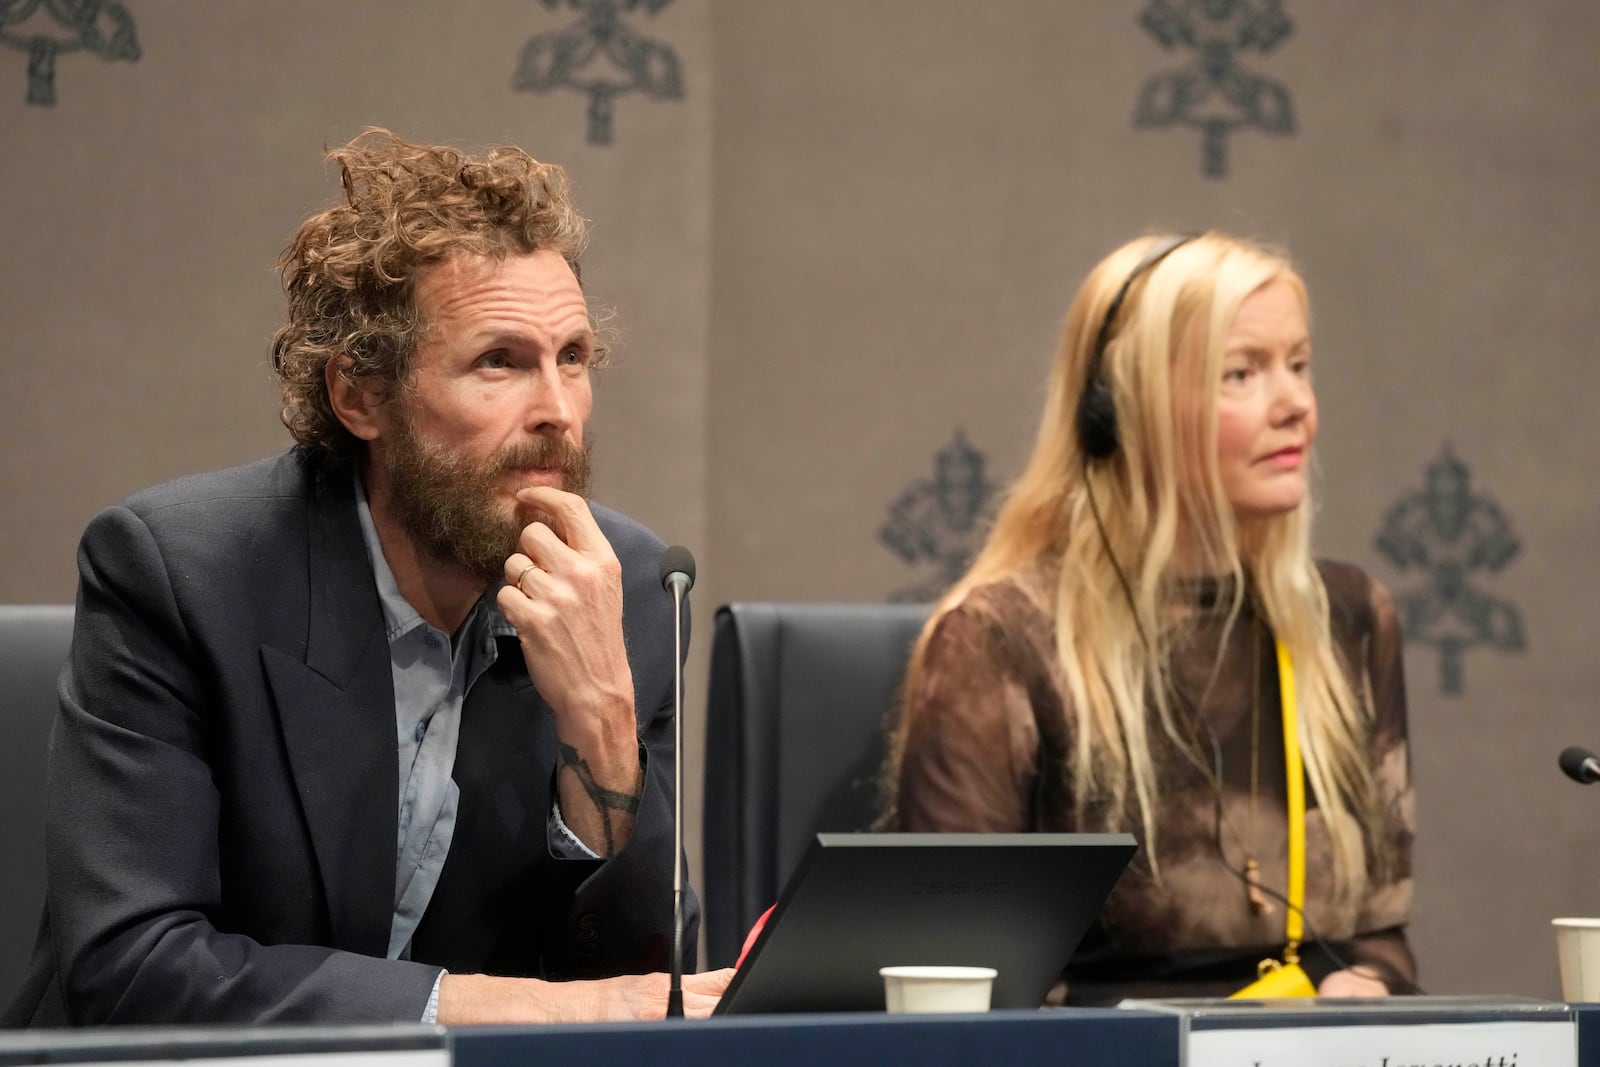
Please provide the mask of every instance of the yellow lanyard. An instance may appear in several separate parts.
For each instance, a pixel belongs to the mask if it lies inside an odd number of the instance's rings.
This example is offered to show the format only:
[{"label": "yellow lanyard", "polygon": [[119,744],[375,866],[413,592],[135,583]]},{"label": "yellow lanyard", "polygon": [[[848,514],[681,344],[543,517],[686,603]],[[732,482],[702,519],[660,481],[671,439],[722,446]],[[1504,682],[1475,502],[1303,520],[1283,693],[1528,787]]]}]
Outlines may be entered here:
[{"label": "yellow lanyard", "polygon": [[1288,819],[1288,870],[1285,963],[1298,963],[1298,947],[1303,937],[1306,864],[1305,857],[1305,814],[1304,777],[1299,737],[1295,679],[1291,657],[1283,643],[1275,638],[1279,678],[1284,741]]}]

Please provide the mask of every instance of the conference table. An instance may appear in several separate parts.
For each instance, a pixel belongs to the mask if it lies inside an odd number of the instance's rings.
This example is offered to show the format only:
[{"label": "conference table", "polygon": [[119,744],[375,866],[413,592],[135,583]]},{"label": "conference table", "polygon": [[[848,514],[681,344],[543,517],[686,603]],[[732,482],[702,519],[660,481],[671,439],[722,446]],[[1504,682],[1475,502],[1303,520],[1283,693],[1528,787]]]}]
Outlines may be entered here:
[{"label": "conference table", "polygon": [[1569,1005],[1516,998],[1443,998],[1411,998],[1329,1007],[1326,1001],[1243,1007],[1222,1002],[1147,1002],[1136,1007],[1002,1011],[973,1015],[891,1015],[879,1013],[741,1016],[620,1024],[441,1028],[432,1026],[107,1028],[94,1030],[0,1032],[0,1064],[178,1062],[187,1067],[376,1067],[523,1067],[533,1065],[734,1067],[743,1064],[845,1067],[905,1064],[917,1067],[984,1064],[1062,1067],[1195,1067],[1229,1063],[1244,1067],[1299,1067],[1324,1062],[1356,1067],[1544,1067],[1558,1063],[1600,1067],[1600,1004]]}]

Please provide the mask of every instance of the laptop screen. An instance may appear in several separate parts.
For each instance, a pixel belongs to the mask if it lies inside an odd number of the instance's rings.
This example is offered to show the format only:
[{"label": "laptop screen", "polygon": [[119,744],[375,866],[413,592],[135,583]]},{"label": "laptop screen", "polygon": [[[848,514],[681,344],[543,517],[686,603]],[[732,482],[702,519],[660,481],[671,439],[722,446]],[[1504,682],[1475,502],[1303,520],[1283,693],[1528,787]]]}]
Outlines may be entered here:
[{"label": "laptop screen", "polygon": [[969,965],[994,967],[993,1008],[1038,1008],[1135,852],[1135,841],[1129,834],[961,834],[845,833],[816,835],[716,1009],[717,1014],[884,1010],[884,996],[879,967],[895,965]]}]

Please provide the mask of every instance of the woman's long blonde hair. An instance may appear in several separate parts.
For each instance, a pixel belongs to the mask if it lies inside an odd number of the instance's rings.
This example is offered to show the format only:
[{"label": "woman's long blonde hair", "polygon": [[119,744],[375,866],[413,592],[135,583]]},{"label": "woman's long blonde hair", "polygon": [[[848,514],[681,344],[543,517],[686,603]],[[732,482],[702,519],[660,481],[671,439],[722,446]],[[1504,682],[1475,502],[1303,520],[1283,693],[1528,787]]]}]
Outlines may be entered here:
[{"label": "woman's long blonde hair", "polygon": [[[1114,400],[1121,444],[1109,459],[1086,457],[1075,425],[1079,397],[1088,379],[1096,335],[1118,289],[1163,236],[1140,237],[1113,252],[1091,271],[1069,309],[1035,447],[970,570],[939,602],[914,650],[905,692],[914,693],[929,636],[939,618],[972,589],[1041,563],[1059,577],[1054,599],[1057,651],[1076,718],[1067,763],[1079,825],[1095,811],[1111,822],[1135,801],[1147,851],[1156,870],[1158,778],[1151,755],[1153,727],[1185,747],[1195,728],[1173,704],[1169,654],[1180,629],[1173,610],[1180,565],[1228,578],[1227,625],[1232,626],[1246,595],[1295,662],[1304,766],[1333,843],[1336,894],[1354,900],[1369,878],[1361,822],[1374,814],[1375,790],[1366,741],[1369,721],[1333,651],[1326,591],[1309,552],[1310,498],[1279,517],[1237,520],[1218,473],[1215,399],[1227,337],[1242,301],[1271,281],[1288,282],[1306,304],[1304,284],[1285,258],[1253,243],[1211,231],[1177,248],[1133,281],[1098,369]],[[891,742],[891,782],[903,750],[905,714]],[[1124,827],[1082,825],[1085,830]]]}]

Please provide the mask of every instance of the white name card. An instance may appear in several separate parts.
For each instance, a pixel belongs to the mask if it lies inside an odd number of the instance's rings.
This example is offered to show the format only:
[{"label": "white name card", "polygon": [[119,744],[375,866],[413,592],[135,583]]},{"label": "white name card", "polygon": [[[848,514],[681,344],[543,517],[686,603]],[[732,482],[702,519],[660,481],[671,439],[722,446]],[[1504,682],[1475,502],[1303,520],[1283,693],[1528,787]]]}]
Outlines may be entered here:
[{"label": "white name card", "polygon": [[1190,1029],[1185,1050],[1184,1067],[1577,1067],[1577,1026],[1570,1018],[1544,1021],[1516,1021],[1254,1028]]}]

